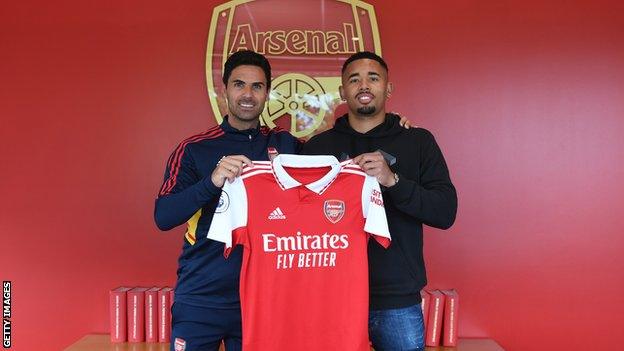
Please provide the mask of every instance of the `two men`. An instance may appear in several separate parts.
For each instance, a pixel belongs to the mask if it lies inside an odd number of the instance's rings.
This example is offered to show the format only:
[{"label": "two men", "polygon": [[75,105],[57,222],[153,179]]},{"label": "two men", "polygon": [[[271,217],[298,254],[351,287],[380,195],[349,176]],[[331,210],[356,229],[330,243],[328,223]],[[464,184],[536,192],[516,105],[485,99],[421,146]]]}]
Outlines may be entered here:
[{"label": "two men", "polygon": [[[405,129],[400,126],[398,116],[385,113],[385,101],[393,88],[387,79],[387,66],[380,57],[370,53],[358,53],[348,59],[343,66],[341,96],[348,102],[349,114],[339,119],[333,129],[314,138],[304,146],[306,154],[356,155],[355,161],[370,175],[375,176],[384,188],[384,195],[393,242],[388,252],[372,242],[369,246],[369,269],[371,280],[371,312],[369,326],[371,339],[377,350],[417,349],[422,346],[423,334],[419,291],[426,284],[422,252],[422,223],[443,228],[452,225],[456,209],[456,196],[442,155],[432,135],[423,129]],[[238,284],[242,248],[234,249],[227,261],[223,257],[223,245],[205,238],[224,182],[233,179],[250,160],[268,160],[267,147],[273,147],[280,153],[298,153],[299,143],[286,132],[259,127],[259,120],[270,86],[270,67],[264,56],[248,51],[233,53],[226,63],[223,76],[230,113],[222,124],[181,143],[169,159],[163,185],[156,203],[155,219],[160,230],[168,230],[188,220],[188,228],[179,264],[175,303],[172,312],[172,351],[175,344],[185,345],[187,350],[216,350],[223,339],[228,350],[240,349],[241,334]],[[389,168],[378,148],[396,157],[396,164]]]},{"label": "two men", "polygon": [[382,58],[371,52],[360,52],[351,56],[343,65],[340,95],[348,104],[348,114],[337,119],[333,128],[312,138],[303,147],[303,154],[329,154],[338,157],[345,154],[353,158],[367,174],[376,177],[381,186],[392,242],[387,250],[371,240],[369,246],[370,310],[369,323],[369,334],[375,350],[424,350],[424,327],[422,318],[420,290],[427,284],[423,255],[423,224],[444,229],[449,228],[454,222],[457,206],[456,191],[450,180],[448,169],[442,154],[432,134],[423,128],[405,129],[399,126],[399,117],[385,112],[385,103],[392,90],[392,85],[388,80],[388,67]]}]

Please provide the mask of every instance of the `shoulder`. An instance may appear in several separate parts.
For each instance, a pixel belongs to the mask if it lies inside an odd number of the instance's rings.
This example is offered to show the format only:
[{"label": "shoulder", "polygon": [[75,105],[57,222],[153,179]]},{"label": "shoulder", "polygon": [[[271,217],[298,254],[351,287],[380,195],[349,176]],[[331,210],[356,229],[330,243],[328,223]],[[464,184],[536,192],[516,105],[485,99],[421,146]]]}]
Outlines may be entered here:
[{"label": "shoulder", "polygon": [[277,126],[273,128],[271,128],[267,126],[261,126],[260,129],[260,133],[264,135],[273,135],[283,137],[289,137],[294,138],[287,130],[281,127]]},{"label": "shoulder", "polygon": [[265,136],[273,137],[281,141],[294,142],[299,142],[299,139],[290,134],[291,133],[287,130],[278,126],[274,128],[270,128],[266,126],[262,126],[260,129],[260,133]]},{"label": "shoulder", "polygon": [[176,150],[187,150],[193,146],[205,143],[209,143],[222,137],[225,133],[221,127],[217,125],[201,133],[196,134],[186,138],[179,143]]},{"label": "shoulder", "polygon": [[[407,129],[399,124],[401,117],[398,113],[390,112],[386,114],[388,118],[392,118],[393,129],[401,132],[399,134],[413,138],[425,140],[429,139],[433,139],[433,134],[428,130],[424,128],[417,125],[413,125],[408,129]],[[412,124],[415,122],[411,121],[409,122]]]},{"label": "shoulder", "polygon": [[411,139],[416,142],[423,143],[430,143],[430,142],[435,140],[435,138],[433,134],[428,130],[424,128],[420,127],[412,127],[407,130],[405,134]]},{"label": "shoulder", "polygon": [[320,133],[313,136],[309,141],[311,141],[315,142],[327,140],[332,138],[335,137],[336,133],[334,129],[330,127],[330,129],[324,131]]},{"label": "shoulder", "polygon": [[193,135],[181,141],[173,151],[170,156],[167,162],[167,166],[171,169],[178,169],[189,162],[193,162],[200,155],[205,158],[206,153],[195,151],[196,144],[198,145],[209,142],[217,139],[224,135],[224,131],[219,126],[215,126],[201,133]]},{"label": "shoulder", "polygon": [[181,141],[175,148],[171,154],[167,163],[171,167],[178,165],[182,159],[195,158],[194,154],[199,153],[195,151],[197,145],[202,145],[207,143],[211,144],[213,140],[217,140],[225,134],[221,127],[217,125],[209,129],[204,132],[193,135]]},{"label": "shoulder", "polygon": [[260,132],[264,138],[268,139],[269,145],[277,148],[280,153],[291,153],[293,154],[298,153],[301,147],[302,141],[292,135],[289,131],[278,126],[274,128],[270,128],[265,126],[260,127]]},{"label": "shoulder", "polygon": [[303,144],[303,152],[313,152],[318,151],[319,148],[323,148],[328,146],[330,141],[335,140],[336,133],[333,129],[329,129],[312,137]]}]

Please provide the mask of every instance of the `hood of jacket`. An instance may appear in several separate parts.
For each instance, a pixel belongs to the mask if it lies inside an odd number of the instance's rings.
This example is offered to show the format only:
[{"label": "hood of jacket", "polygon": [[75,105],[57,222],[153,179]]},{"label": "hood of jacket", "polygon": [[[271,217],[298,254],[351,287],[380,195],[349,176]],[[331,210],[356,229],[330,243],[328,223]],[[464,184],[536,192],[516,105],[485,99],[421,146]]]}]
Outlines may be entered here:
[{"label": "hood of jacket", "polygon": [[386,113],[385,119],[383,123],[365,133],[361,133],[353,129],[350,125],[348,119],[348,115],[346,114],[337,119],[334,126],[334,131],[344,134],[366,138],[373,138],[394,136],[402,132],[404,128],[399,125],[400,118],[398,115],[390,113]]},{"label": "hood of jacket", "polygon": [[353,129],[350,125],[346,114],[337,119],[333,128],[333,132],[343,136],[341,139],[348,142],[348,155],[346,150],[340,155],[340,159],[344,159],[348,157],[354,157],[362,153],[373,152],[383,148],[395,138],[399,134],[407,130],[399,125],[400,117],[395,114],[387,113],[384,122],[365,133],[361,133]]}]

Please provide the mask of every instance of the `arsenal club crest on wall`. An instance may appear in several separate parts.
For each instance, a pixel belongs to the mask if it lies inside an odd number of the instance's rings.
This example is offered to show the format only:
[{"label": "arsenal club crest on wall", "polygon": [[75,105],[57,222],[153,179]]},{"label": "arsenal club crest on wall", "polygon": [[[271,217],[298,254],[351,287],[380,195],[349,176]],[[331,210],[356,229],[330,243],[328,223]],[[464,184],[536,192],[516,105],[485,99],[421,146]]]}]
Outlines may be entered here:
[{"label": "arsenal club crest on wall", "polygon": [[232,53],[241,50],[252,50],[267,56],[272,66],[272,88],[269,99],[261,116],[261,122],[271,128],[280,126],[299,138],[308,138],[316,131],[321,131],[333,127],[335,109],[341,102],[338,91],[341,67],[345,59],[354,53],[365,50],[381,54],[381,46],[376,17],[373,6],[362,1],[348,0],[312,0],[302,1],[280,0],[234,0],[218,6],[214,9],[208,36],[206,59],[206,73],[208,93],[214,114],[219,124],[227,112],[227,104],[223,96],[222,74],[224,63]]},{"label": "arsenal club crest on wall", "polygon": [[324,213],[327,219],[331,222],[335,224],[342,219],[344,215],[346,210],[344,201],[338,200],[328,200],[324,202],[323,210],[324,208]]}]

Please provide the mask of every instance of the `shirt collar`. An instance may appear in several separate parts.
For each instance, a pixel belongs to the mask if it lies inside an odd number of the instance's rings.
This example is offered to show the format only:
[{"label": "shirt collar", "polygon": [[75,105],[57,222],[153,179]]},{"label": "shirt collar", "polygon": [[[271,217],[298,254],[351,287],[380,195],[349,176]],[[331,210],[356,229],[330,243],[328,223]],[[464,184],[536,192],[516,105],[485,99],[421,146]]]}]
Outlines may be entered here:
[{"label": "shirt collar", "polygon": [[280,154],[272,160],[272,166],[273,174],[281,188],[287,190],[302,185],[302,184],[289,175],[283,167],[311,168],[322,167],[331,167],[330,171],[317,181],[303,185],[308,189],[318,194],[322,194],[335,179],[340,171],[342,167],[338,160],[333,156],[326,155],[316,156],[310,156],[286,154]]},{"label": "shirt collar", "polygon": [[229,124],[229,117],[230,116],[226,115],[223,118],[223,122],[221,123],[221,127],[225,132],[230,133],[244,134],[246,136],[250,136],[255,137],[260,131],[261,127],[259,121],[257,128],[252,128],[243,130],[239,130],[233,127]]}]

